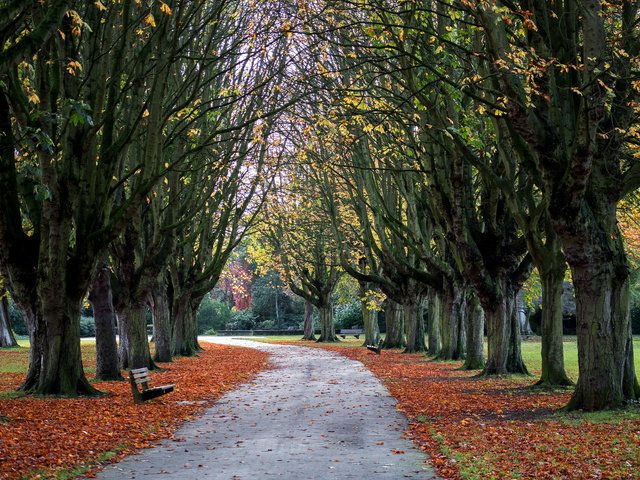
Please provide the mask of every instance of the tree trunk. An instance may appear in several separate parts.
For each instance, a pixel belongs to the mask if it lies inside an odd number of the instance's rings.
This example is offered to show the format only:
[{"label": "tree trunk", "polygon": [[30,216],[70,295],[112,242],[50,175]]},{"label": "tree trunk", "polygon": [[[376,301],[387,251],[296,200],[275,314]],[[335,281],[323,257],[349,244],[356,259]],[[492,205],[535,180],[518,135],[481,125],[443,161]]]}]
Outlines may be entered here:
[{"label": "tree trunk", "polygon": [[500,284],[498,288],[500,293],[496,302],[487,301],[483,302],[483,306],[487,328],[488,356],[483,375],[499,375],[513,373],[528,374],[522,360],[519,346],[520,336],[514,309],[515,296],[506,286],[506,280],[498,278],[494,281]]},{"label": "tree trunk", "polygon": [[[35,343],[31,347],[32,351],[31,359],[39,358],[34,366],[35,370],[30,369],[22,389],[41,395],[63,395],[67,396],[94,395],[98,393],[89,383],[85,376],[82,362],[80,346],[80,323],[81,307],[80,300],[70,300],[63,295],[53,298],[48,294],[56,289],[52,287],[41,290],[39,297],[42,306],[43,318],[36,316],[36,334],[31,336]],[[45,290],[47,294],[43,295]]]},{"label": "tree trunk", "polygon": [[542,320],[541,324],[542,336],[542,349],[541,353],[542,361],[541,377],[536,385],[565,386],[573,384],[565,372],[563,350],[563,330],[562,299],[565,268],[564,258],[555,268],[551,267],[540,270],[540,274],[542,285]]},{"label": "tree trunk", "polygon": [[525,337],[529,337],[533,333],[530,326],[529,319],[528,310],[525,304],[524,293],[521,289],[516,298],[516,308],[520,329],[521,336]]},{"label": "tree trunk", "polygon": [[314,330],[313,313],[313,304],[305,299],[304,304],[304,332],[302,340],[306,340],[315,341],[316,339]]},{"label": "tree trunk", "polygon": [[428,313],[427,317],[428,325],[428,354],[434,357],[438,357],[441,351],[441,333],[440,329],[442,314],[442,303],[440,295],[433,291],[431,291],[428,298]]},{"label": "tree trunk", "polygon": [[482,369],[484,365],[484,313],[478,300],[476,295],[469,295],[466,304],[467,311],[466,316],[467,327],[466,344],[466,357],[465,362],[462,367],[463,370],[469,370]]},{"label": "tree trunk", "polygon": [[155,344],[154,362],[172,362],[171,345],[171,323],[168,297],[166,284],[164,280],[164,274],[159,279],[153,291],[153,308],[152,313],[153,317],[154,333],[153,337]]},{"label": "tree trunk", "polygon": [[528,369],[526,367],[522,358],[521,346],[522,342],[520,318],[517,309],[517,292],[510,301],[510,314],[511,326],[509,334],[509,350],[507,364],[508,372],[529,375]]},{"label": "tree trunk", "polygon": [[383,344],[383,348],[388,349],[404,348],[405,344],[403,333],[404,332],[403,323],[404,323],[402,307],[396,302],[388,298],[385,303],[385,316],[386,330],[385,339]]},{"label": "tree trunk", "polygon": [[197,328],[196,319],[191,307],[191,292],[186,292],[174,300],[174,305],[172,309],[173,320],[172,337],[172,353],[175,357],[177,355],[184,356],[194,356],[200,349],[197,340]]},{"label": "tree trunk", "polygon": [[443,296],[443,314],[441,318],[441,331],[442,347],[438,358],[442,360],[458,360],[462,358],[464,353],[461,349],[461,327],[464,321],[465,311],[463,299],[463,293],[462,289],[455,285],[446,287]]},{"label": "tree trunk", "polygon": [[115,314],[113,306],[111,287],[111,272],[106,262],[100,262],[88,296],[93,309],[96,329],[96,378],[103,381],[124,380],[120,374],[116,336]]},{"label": "tree trunk", "polygon": [[601,264],[572,269],[576,295],[576,305],[579,375],[574,393],[568,405],[569,410],[581,409],[588,411],[600,410],[619,406],[627,400],[635,400],[640,395],[633,366],[633,349],[630,332],[629,311],[629,283],[626,273],[617,278],[614,274],[611,263],[607,264]]},{"label": "tree trunk", "polygon": [[405,302],[402,306],[404,315],[406,335],[407,340],[405,349],[403,353],[417,353],[426,351],[424,324],[423,319],[418,316],[418,298],[412,297]]},{"label": "tree trunk", "polygon": [[125,370],[131,368],[128,354],[129,350],[128,341],[128,336],[126,332],[127,314],[125,310],[121,310],[116,313],[118,337],[118,350],[119,366],[121,370]]},{"label": "tree trunk", "polygon": [[380,340],[380,332],[378,324],[378,311],[367,308],[365,302],[363,302],[362,309],[364,328],[365,340],[364,338],[363,346],[369,345],[373,345],[377,346]]},{"label": "tree trunk", "polygon": [[372,345],[377,346],[380,340],[380,333],[378,323],[378,311],[368,308],[367,293],[370,287],[370,284],[365,282],[361,282],[359,292],[361,300],[361,305],[363,320],[365,338],[362,346]]},{"label": "tree trunk", "polygon": [[0,348],[5,347],[12,347],[17,346],[17,342],[13,333],[8,308],[8,300],[6,291],[4,292],[0,292],[3,295],[0,299]]},{"label": "tree trunk", "polygon": [[137,302],[127,308],[126,321],[124,326],[127,348],[128,368],[132,369],[146,367],[152,370],[156,368],[151,356],[146,325],[146,302]]},{"label": "tree trunk", "polygon": [[320,324],[321,332],[317,342],[335,342],[339,341],[339,340],[335,333],[335,328],[333,316],[333,309],[330,303],[328,305],[324,305],[319,308],[320,318]]},{"label": "tree trunk", "polygon": [[29,363],[27,374],[23,383],[18,389],[24,391],[32,391],[37,387],[39,373],[41,369],[42,359],[39,351],[36,347],[44,342],[44,338],[40,338],[44,335],[44,329],[41,328],[42,322],[36,319],[37,315],[35,309],[24,304],[16,303],[21,312],[23,318],[26,323],[28,331],[30,344]]}]

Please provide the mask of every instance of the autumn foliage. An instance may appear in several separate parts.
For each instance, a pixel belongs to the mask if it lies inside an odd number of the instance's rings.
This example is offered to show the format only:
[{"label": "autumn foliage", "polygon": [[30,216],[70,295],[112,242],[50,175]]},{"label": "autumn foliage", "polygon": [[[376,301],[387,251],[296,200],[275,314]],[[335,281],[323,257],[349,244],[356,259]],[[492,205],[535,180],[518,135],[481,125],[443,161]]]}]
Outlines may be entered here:
[{"label": "autumn foliage", "polygon": [[[177,384],[174,392],[140,405],[133,404],[129,382],[95,382],[94,386],[108,395],[98,398],[42,398],[28,397],[12,398],[0,397],[0,479],[31,478],[50,478],[58,471],[93,463],[106,452],[113,452],[112,459],[117,459],[139,448],[148,448],[161,439],[169,437],[179,424],[209,406],[225,392],[251,377],[254,373],[266,367],[266,353],[251,349],[204,344],[204,351],[196,358],[181,358],[172,363],[161,365],[164,371],[152,372],[153,385]],[[6,392],[19,386],[25,375],[21,373],[0,373],[0,391]],[[0,363],[6,365],[18,362],[26,358],[24,349],[0,351]]]},{"label": "autumn foliage", "polygon": [[422,450],[429,454],[440,475],[447,479],[469,478],[488,479],[534,478],[539,479],[639,479],[640,465],[640,414],[615,413],[605,421],[599,421],[597,416],[583,417],[579,414],[569,415],[559,411],[567,402],[571,392],[553,392],[531,388],[535,379],[523,377],[488,379],[476,377],[477,372],[459,371],[459,362],[431,362],[423,355],[385,351],[378,356],[362,348],[324,347],[361,361],[381,379],[398,402],[398,406],[410,419],[410,434]]}]

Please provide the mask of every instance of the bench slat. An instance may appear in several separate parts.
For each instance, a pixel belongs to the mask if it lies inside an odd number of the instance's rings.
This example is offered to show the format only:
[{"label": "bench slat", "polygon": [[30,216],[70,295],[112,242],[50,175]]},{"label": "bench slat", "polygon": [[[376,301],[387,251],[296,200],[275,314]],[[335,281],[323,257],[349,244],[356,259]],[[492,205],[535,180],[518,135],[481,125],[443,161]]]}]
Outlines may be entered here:
[{"label": "bench slat", "polygon": [[135,403],[140,403],[173,391],[175,386],[176,385],[167,385],[151,388],[149,387],[150,377],[148,368],[139,368],[129,370],[129,378]]}]

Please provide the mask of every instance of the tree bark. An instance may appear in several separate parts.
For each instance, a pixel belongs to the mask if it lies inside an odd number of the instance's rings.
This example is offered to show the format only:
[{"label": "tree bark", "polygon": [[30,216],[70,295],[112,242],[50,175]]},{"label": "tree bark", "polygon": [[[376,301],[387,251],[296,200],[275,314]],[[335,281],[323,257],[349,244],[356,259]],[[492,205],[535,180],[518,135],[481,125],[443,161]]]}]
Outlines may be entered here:
[{"label": "tree bark", "polygon": [[164,275],[161,275],[153,291],[153,307],[152,311],[153,317],[154,333],[153,337],[155,344],[154,362],[172,362],[171,333],[171,322],[169,304],[167,293],[167,287],[164,279]]},{"label": "tree bark", "polygon": [[423,319],[419,317],[418,298],[412,297],[407,299],[402,306],[405,322],[406,340],[407,338],[405,349],[403,353],[417,353],[426,351],[425,334]]},{"label": "tree bark", "polygon": [[484,368],[484,313],[476,295],[471,294],[467,300],[466,305],[467,310],[466,317],[467,326],[466,347],[466,356],[465,361],[462,367],[463,370],[472,370]]},{"label": "tree bark", "polygon": [[0,299],[0,348],[5,347],[12,347],[17,346],[17,342],[13,333],[8,308],[8,302],[6,290]]},{"label": "tree bark", "polygon": [[194,356],[200,349],[197,340],[197,327],[196,320],[191,307],[191,293],[187,291],[180,296],[174,299],[174,304],[172,310],[173,319],[172,338],[172,353],[175,357],[177,355],[184,356]]},{"label": "tree bark", "polygon": [[111,288],[111,272],[106,261],[99,263],[95,277],[92,283],[88,297],[93,309],[96,328],[96,378],[103,381],[124,380],[120,373],[116,337],[116,327]]},{"label": "tree bark", "polygon": [[522,345],[521,324],[517,308],[517,292],[510,301],[510,326],[508,352],[507,368],[510,372],[529,375],[528,370],[522,358],[521,343]]},{"label": "tree bark", "polygon": [[439,294],[432,290],[429,294],[428,299],[428,313],[427,317],[428,325],[428,347],[427,351],[430,356],[435,357],[439,357],[441,350],[441,332],[440,328],[442,315],[442,302]]},{"label": "tree bark", "polygon": [[617,276],[611,268],[611,261],[597,265],[588,265],[584,268],[572,268],[576,295],[576,305],[579,376],[574,393],[568,405],[569,410],[579,409],[589,411],[600,410],[619,406],[627,400],[636,399],[640,394],[633,366],[633,349],[630,332],[629,311],[629,282],[625,272]]},{"label": "tree bark", "polygon": [[383,348],[390,349],[404,348],[405,344],[404,337],[404,330],[403,325],[404,321],[402,308],[398,303],[388,298],[385,302],[385,313],[386,333]]},{"label": "tree bark", "polygon": [[[539,270],[542,284],[542,320],[541,324],[542,336],[542,349],[541,353],[542,361],[541,376],[537,384],[543,386],[566,386],[574,384],[568,377],[564,368],[562,298],[565,269],[566,269],[563,257],[561,263]],[[548,265],[554,262],[549,262]]]},{"label": "tree bark", "polygon": [[146,302],[138,302],[127,307],[126,318],[124,325],[124,330],[126,338],[128,366],[130,369],[147,367],[151,370],[157,368],[152,359],[150,351],[146,323]]},{"label": "tree bark", "polygon": [[125,310],[121,310],[116,313],[118,337],[118,352],[119,366],[121,370],[131,368],[128,354],[129,350],[128,341],[128,336],[126,332],[127,315]]},{"label": "tree bark", "polygon": [[329,305],[324,305],[319,308],[320,318],[320,324],[321,332],[317,342],[338,342],[339,340],[335,333],[335,328],[333,316],[333,309],[331,304],[327,304]]},{"label": "tree bark", "polygon": [[488,356],[482,375],[499,375],[512,373],[521,374],[528,374],[521,357],[519,345],[520,337],[518,325],[514,310],[515,295],[506,287],[506,280],[498,278],[495,282],[500,284],[496,303],[483,302],[483,307],[485,314],[485,320],[487,324]]},{"label": "tree bark", "polygon": [[88,395],[94,395],[98,393],[89,383],[85,376],[82,362],[80,346],[80,331],[79,320],[81,311],[80,300],[74,301],[64,297],[56,299],[41,297],[45,318],[39,320],[38,333],[33,337],[36,343],[31,347],[34,351],[33,357],[40,357],[39,370],[35,384],[29,385],[25,384],[23,389],[42,395],[65,395],[69,396]]},{"label": "tree bark", "polygon": [[442,347],[438,358],[442,360],[458,360],[464,357],[464,352],[461,348],[461,329],[466,312],[464,306],[464,298],[462,289],[456,285],[448,285],[443,294],[443,312],[441,324],[441,331]]},{"label": "tree bark", "polygon": [[314,330],[313,313],[313,304],[305,298],[304,305],[304,332],[302,340],[306,340],[315,341],[316,339]]},{"label": "tree bark", "polygon": [[377,346],[380,340],[380,333],[378,323],[378,311],[368,308],[368,303],[366,298],[367,292],[370,288],[370,284],[365,282],[360,282],[360,291],[361,305],[363,320],[365,338],[362,346],[372,345]]}]

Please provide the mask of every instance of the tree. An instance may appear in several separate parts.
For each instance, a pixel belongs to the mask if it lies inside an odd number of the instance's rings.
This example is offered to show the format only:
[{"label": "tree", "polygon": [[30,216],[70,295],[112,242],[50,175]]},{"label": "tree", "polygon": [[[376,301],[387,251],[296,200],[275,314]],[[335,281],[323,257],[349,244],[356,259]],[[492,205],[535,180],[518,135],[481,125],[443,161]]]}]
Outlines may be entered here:
[{"label": "tree", "polygon": [[[626,400],[637,399],[640,392],[634,370],[628,306],[629,268],[616,218],[616,210],[621,199],[640,185],[639,164],[633,157],[637,119],[633,106],[639,91],[630,80],[637,70],[636,59],[638,55],[637,5],[631,2],[610,5],[596,0],[585,0],[552,5],[542,2],[510,5],[500,13],[495,3],[478,9],[474,13],[486,40],[484,51],[488,59],[490,74],[495,76],[491,87],[504,93],[504,106],[497,127],[515,148],[515,158],[537,181],[548,200],[549,221],[560,239],[571,271],[576,294],[580,376],[568,408],[594,410],[618,406]],[[502,16],[514,22],[515,29],[504,29]],[[527,65],[517,58],[520,52],[526,52]]]},{"label": "tree", "polygon": [[[163,37],[153,33],[165,30],[173,17],[156,5],[148,7],[128,1],[118,4],[98,5],[73,2],[74,9],[66,10],[60,24],[51,26],[58,33],[42,37],[43,43],[35,47],[37,54],[13,56],[10,65],[3,66],[0,97],[1,163],[0,181],[3,189],[0,240],[3,253],[0,266],[10,281],[8,287],[27,320],[31,343],[30,367],[22,389],[43,394],[90,394],[96,392],[85,379],[80,358],[79,337],[80,304],[88,288],[97,260],[108,244],[125,226],[132,208],[139,204],[157,179],[161,166],[156,162],[141,162],[130,169],[124,168],[129,140],[140,135],[150,139],[157,131],[157,113],[153,109],[163,94],[162,83],[151,80],[161,78],[168,61]],[[139,178],[135,189],[119,189],[133,177]],[[123,195],[116,208],[113,204],[116,191]],[[28,22],[37,22],[35,15],[26,17]],[[142,129],[147,110],[150,117]],[[63,7],[66,2],[55,2],[56,7]]]}]

